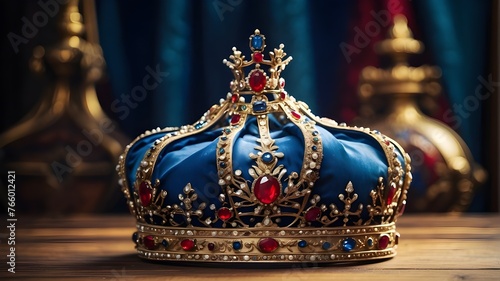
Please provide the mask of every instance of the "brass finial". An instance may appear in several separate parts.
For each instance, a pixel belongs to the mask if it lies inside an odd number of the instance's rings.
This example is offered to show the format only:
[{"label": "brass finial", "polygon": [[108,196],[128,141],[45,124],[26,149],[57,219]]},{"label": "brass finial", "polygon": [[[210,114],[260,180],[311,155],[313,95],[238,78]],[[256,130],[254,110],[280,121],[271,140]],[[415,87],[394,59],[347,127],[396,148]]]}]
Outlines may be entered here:
[{"label": "brass finial", "polygon": [[375,94],[411,94],[426,93],[432,95],[436,95],[440,93],[441,87],[437,81],[441,75],[441,70],[437,67],[424,65],[419,67],[413,67],[409,66],[408,59],[410,55],[421,53],[424,48],[423,43],[413,38],[413,35],[407,24],[407,19],[402,15],[397,15],[394,19],[394,25],[389,29],[388,38],[377,44],[375,48],[378,54],[387,56],[392,58],[392,65],[386,68],[378,68],[370,66],[363,68],[360,79],[360,95],[362,99],[366,99]]},{"label": "brass finial", "polygon": [[376,45],[376,51],[379,55],[388,57],[392,59],[389,65],[383,68],[368,66],[362,70],[359,90],[361,105],[360,113],[361,117],[357,124],[361,126],[374,128],[393,138],[400,143],[412,158],[412,171],[417,179],[408,193],[411,202],[406,210],[411,211],[440,212],[445,211],[463,211],[467,209],[471,201],[476,187],[485,182],[486,172],[476,163],[467,146],[460,136],[445,124],[424,114],[420,108],[424,100],[431,101],[424,94],[434,96],[440,93],[441,87],[438,81],[442,73],[438,67],[424,65],[416,67],[410,66],[408,59],[411,55],[421,53],[424,49],[423,43],[413,38],[412,32],[409,28],[405,17],[397,14],[394,18],[394,25],[390,27],[387,38]]},{"label": "brass finial", "polygon": [[400,15],[396,15],[394,19],[394,24],[389,30],[388,34],[388,38],[377,44],[375,50],[378,54],[383,55],[389,55],[394,57],[394,55],[407,55],[403,58],[405,58],[409,55],[414,54],[419,54],[424,50],[424,46],[421,41],[414,39],[411,31],[408,26],[406,17]]}]

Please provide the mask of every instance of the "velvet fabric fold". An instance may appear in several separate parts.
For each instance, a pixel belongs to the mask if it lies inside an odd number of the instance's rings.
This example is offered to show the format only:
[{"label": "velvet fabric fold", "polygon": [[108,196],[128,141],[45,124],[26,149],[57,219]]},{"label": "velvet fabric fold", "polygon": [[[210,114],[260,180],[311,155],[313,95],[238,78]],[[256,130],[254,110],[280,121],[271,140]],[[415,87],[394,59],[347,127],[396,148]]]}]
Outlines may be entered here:
[{"label": "velvet fabric fold", "polygon": [[[319,178],[315,183],[311,194],[321,196],[321,203],[327,206],[331,204],[342,205],[338,194],[346,194],[345,188],[348,182],[352,182],[355,192],[360,196],[353,205],[355,209],[361,204],[365,207],[373,202],[369,192],[375,188],[380,176],[387,182],[388,168],[388,160],[380,143],[368,133],[343,127],[328,127],[317,124],[316,128],[322,138],[323,148],[323,159],[319,174]],[[179,194],[183,194],[183,189],[189,182],[201,200],[209,205],[213,204],[219,208],[220,204],[218,197],[223,192],[218,183],[217,156],[217,143],[223,128],[209,128],[195,135],[185,137],[172,142],[162,149],[158,157],[152,176],[152,182],[158,179],[160,183],[159,188],[168,192],[165,202],[166,205],[180,204]],[[270,132],[271,136],[278,148],[277,152],[284,152],[284,157],[278,160],[278,165],[283,164],[287,171],[281,182],[283,190],[286,186],[285,180],[291,172],[300,173],[304,156],[304,137],[300,129],[291,122],[281,122],[269,114]],[[249,157],[250,153],[259,153],[255,148],[258,144],[259,133],[256,118],[252,116],[248,118],[233,140],[232,160],[233,170],[241,170],[250,187],[253,180],[248,171],[255,162]],[[154,141],[168,133],[161,132],[146,136],[134,143],[127,154],[125,161],[128,185],[133,193],[137,168]],[[400,151],[396,149],[399,160],[404,167],[405,163]],[[214,216],[213,211],[207,211],[206,215]],[[288,221],[283,220],[283,225]]]}]

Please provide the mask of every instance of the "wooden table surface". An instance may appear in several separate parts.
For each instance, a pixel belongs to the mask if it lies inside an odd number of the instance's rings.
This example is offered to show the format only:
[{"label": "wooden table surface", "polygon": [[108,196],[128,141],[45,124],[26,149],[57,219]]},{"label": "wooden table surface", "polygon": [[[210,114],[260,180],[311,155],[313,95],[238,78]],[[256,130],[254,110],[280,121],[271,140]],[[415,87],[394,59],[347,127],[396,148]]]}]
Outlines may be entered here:
[{"label": "wooden table surface", "polygon": [[6,257],[7,251],[5,226],[0,229],[0,247],[1,265],[0,280],[211,280],[287,280],[296,281],[315,280],[416,280],[424,281],[435,280],[500,280],[500,214],[449,215],[445,214],[427,215],[414,215],[406,214],[398,220],[397,228],[401,235],[398,254],[395,258],[383,261],[351,265],[325,265],[314,267],[299,264],[276,267],[248,266],[239,267],[231,263],[225,266],[204,265],[190,266],[175,264],[145,262],[136,257],[131,235],[134,230],[134,220],[130,215],[78,217],[59,219],[19,217],[16,226],[16,274],[7,272]]}]

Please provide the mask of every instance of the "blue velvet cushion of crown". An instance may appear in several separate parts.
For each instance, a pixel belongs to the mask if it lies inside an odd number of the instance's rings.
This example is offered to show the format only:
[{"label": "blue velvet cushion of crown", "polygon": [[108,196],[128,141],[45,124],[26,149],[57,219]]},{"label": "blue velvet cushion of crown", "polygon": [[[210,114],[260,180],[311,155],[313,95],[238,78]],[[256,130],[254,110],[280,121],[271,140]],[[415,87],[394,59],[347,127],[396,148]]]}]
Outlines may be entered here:
[{"label": "blue velvet cushion of crown", "polygon": [[159,128],[143,133],[127,147],[117,167],[120,177],[120,182],[131,212],[137,220],[137,231],[133,236],[139,256],[148,260],[207,262],[346,262],[389,258],[396,254],[399,238],[395,223],[404,210],[407,191],[411,182],[410,159],[399,145],[379,132],[365,128],[352,127],[314,115],[305,103],[296,100],[285,91],[285,81],[279,74],[291,60],[283,50],[284,46],[265,54],[265,36],[257,30],[248,38],[252,57],[248,59],[234,47],[230,60],[223,60],[235,75],[227,97],[214,105],[195,123],[177,128]]}]

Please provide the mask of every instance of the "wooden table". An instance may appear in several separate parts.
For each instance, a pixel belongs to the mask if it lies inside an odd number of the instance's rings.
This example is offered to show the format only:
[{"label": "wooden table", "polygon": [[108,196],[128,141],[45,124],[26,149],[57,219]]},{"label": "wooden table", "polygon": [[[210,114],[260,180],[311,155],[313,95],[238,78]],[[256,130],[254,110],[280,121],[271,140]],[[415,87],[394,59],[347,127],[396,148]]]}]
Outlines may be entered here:
[{"label": "wooden table", "polygon": [[398,254],[395,258],[380,262],[350,265],[324,265],[320,267],[309,267],[302,265],[291,265],[276,267],[248,266],[239,268],[232,263],[226,267],[210,265],[185,266],[176,264],[160,264],[142,261],[135,256],[131,235],[134,230],[134,220],[129,215],[80,217],[59,219],[19,217],[16,227],[16,274],[7,273],[6,258],[6,230],[2,223],[0,251],[2,258],[0,280],[211,280],[287,280],[296,281],[315,280],[416,280],[424,281],[435,280],[500,280],[500,214],[462,215],[412,215],[406,214],[398,220],[398,230],[401,234]]}]

